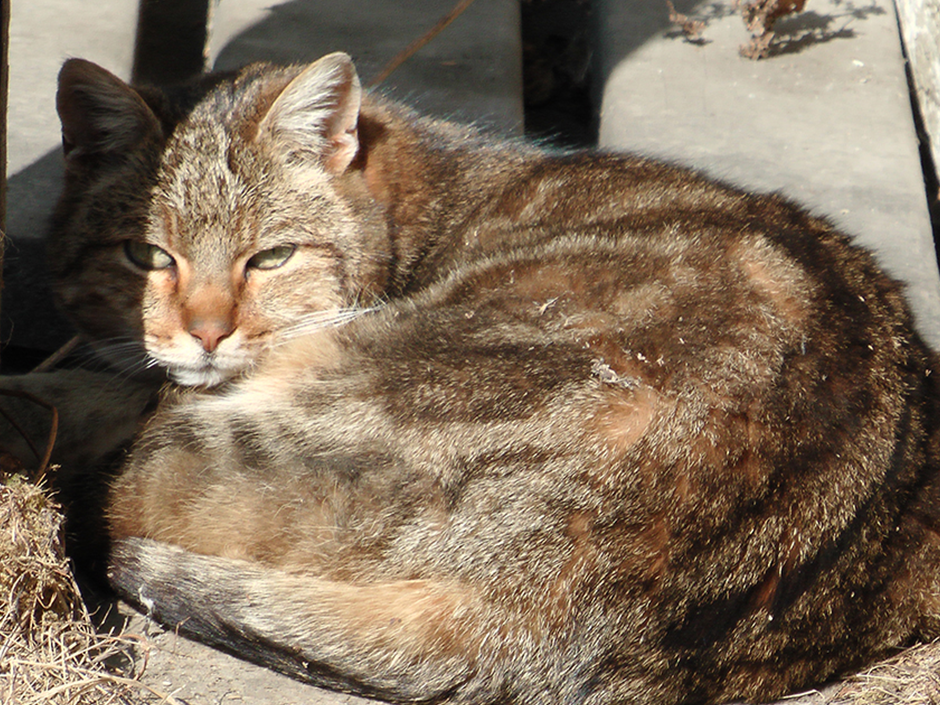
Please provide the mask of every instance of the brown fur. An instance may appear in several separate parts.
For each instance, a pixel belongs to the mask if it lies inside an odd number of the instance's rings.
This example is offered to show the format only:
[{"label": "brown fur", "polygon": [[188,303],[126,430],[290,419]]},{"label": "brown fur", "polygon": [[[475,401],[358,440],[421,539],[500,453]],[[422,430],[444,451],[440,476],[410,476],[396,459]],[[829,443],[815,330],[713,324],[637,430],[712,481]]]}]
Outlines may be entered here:
[{"label": "brown fur", "polygon": [[[255,67],[187,89],[173,99],[131,89],[87,61],[66,63],[58,93],[70,168],[50,251],[62,301],[89,338],[132,338],[179,382],[204,386],[168,398],[138,442],[111,495],[112,583],[121,593],[183,631],[310,682],[393,700],[480,703],[681,703],[768,699],[828,678],[915,639],[938,636],[938,395],[935,359],[916,334],[900,288],[841,233],[778,197],[749,195],[676,168],[632,156],[550,153],[425,118],[361,92],[347,56],[332,55],[309,67]],[[161,247],[173,266],[146,270],[128,260],[126,240]],[[288,244],[294,253],[275,268],[257,268],[258,256],[277,258]],[[335,309],[333,324],[293,328]]]}]

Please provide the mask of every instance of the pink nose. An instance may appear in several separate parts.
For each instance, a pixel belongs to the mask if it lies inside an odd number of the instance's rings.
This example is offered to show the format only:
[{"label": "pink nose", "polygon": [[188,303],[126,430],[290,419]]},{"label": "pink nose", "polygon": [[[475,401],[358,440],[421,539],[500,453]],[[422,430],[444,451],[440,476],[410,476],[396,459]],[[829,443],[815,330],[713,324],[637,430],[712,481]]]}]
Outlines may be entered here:
[{"label": "pink nose", "polygon": [[190,324],[189,331],[192,336],[198,339],[206,352],[213,352],[222,340],[230,335],[233,331],[233,327],[229,323],[219,320],[214,320],[196,319]]}]

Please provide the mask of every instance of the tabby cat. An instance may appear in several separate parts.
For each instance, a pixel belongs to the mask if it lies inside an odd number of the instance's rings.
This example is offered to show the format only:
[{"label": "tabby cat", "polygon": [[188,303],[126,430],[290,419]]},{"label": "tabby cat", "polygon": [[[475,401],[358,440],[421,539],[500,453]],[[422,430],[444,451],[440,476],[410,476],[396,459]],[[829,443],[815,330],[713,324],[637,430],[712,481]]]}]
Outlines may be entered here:
[{"label": "tabby cat", "polygon": [[60,302],[85,336],[127,369],[158,365],[177,383],[137,441],[109,497],[110,581],[119,593],[171,627],[311,683],[388,700],[466,703],[686,703],[763,700],[827,679],[915,640],[940,636],[940,394],[935,357],[916,333],[900,287],[843,234],[779,197],[746,194],[693,173],[635,156],[550,152],[416,115],[399,105],[362,92],[350,58],[333,53],[308,66],[255,65],[169,93],[131,88],[93,63],[70,59],[61,71],[58,101],[69,173],[52,234],[51,259]]}]

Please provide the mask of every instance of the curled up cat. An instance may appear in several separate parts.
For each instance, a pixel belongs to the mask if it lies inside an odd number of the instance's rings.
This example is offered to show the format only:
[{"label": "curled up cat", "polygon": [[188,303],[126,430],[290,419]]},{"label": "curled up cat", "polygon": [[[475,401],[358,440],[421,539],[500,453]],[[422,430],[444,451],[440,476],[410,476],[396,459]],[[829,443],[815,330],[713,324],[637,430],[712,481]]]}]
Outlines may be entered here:
[{"label": "curled up cat", "polygon": [[744,193],[691,172],[636,156],[553,152],[429,118],[362,90],[349,57],[334,53],[308,66],[255,65],[169,92],[130,87],[93,63],[70,59],[61,71],[58,97],[67,165],[67,184],[54,218],[50,252],[58,299],[84,337],[128,371],[158,365],[175,383],[134,444],[108,498],[110,583],[119,594],[179,631],[311,683],[396,702],[505,703],[708,703],[771,699],[849,671],[910,642],[940,636],[940,399],[936,357],[915,331],[901,287],[844,234],[780,197]]}]

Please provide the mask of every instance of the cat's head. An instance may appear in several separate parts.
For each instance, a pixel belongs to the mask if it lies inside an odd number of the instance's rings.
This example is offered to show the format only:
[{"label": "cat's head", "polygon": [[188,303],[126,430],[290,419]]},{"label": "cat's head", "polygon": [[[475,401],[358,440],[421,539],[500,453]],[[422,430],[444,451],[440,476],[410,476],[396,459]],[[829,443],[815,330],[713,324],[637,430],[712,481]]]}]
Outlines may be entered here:
[{"label": "cat's head", "polygon": [[250,66],[233,76],[181,91],[175,99],[151,90],[135,89],[95,64],[73,58],[61,69],[57,99],[66,161],[66,185],[55,216],[49,255],[58,300],[81,333],[108,359],[126,369],[158,365],[180,384],[213,386],[246,370],[273,344],[374,300],[385,287],[390,249],[381,214],[353,172],[360,147],[357,130],[362,91],[352,62],[345,54],[331,54],[310,65],[297,67]]}]

